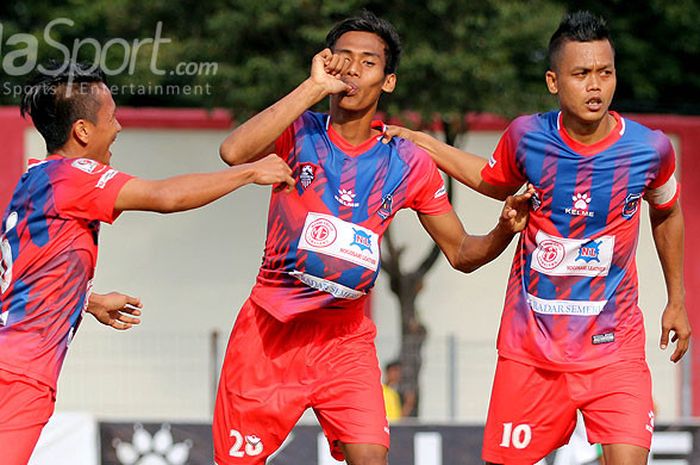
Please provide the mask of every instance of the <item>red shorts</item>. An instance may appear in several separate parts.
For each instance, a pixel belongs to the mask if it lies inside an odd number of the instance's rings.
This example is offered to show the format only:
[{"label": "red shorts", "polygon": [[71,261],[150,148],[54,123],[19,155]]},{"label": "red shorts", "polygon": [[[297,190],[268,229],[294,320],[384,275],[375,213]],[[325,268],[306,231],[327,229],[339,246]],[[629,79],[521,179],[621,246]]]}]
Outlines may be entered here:
[{"label": "red shorts", "polygon": [[0,450],[3,465],[26,465],[39,438],[42,429],[49,419],[53,412],[55,403],[54,391],[50,387],[31,378],[0,369]]},{"label": "red shorts", "polygon": [[278,321],[263,309],[248,300],[241,309],[231,334],[223,365],[214,414],[213,429],[215,460],[218,465],[264,464],[267,457],[277,450],[305,410],[313,408],[329,442],[332,455],[339,460],[344,460],[339,443],[378,444],[389,448],[389,433],[381,385],[381,374],[374,344],[376,329],[372,321],[364,315],[362,309],[354,311],[319,311],[301,315],[286,323]]},{"label": "red shorts", "polygon": [[595,369],[577,372],[563,372],[546,370],[512,360],[499,357],[492,392],[485,431],[482,457],[486,462],[514,465],[532,465],[557,448],[567,443],[575,427],[577,409],[583,413],[588,439],[591,443],[612,444],[632,444],[649,449],[653,430],[653,408],[650,373],[645,360],[626,360]]}]

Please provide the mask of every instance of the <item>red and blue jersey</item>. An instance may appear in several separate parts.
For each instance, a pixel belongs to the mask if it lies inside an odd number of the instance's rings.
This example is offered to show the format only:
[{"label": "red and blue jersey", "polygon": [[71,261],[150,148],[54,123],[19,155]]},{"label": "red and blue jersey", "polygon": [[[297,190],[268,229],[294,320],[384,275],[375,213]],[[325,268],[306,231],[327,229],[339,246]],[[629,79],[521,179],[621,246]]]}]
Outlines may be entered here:
[{"label": "red and blue jersey", "polygon": [[86,306],[97,257],[100,222],[113,222],[119,214],[113,208],[120,189],[131,177],[90,159],[71,159],[52,154],[43,161],[32,160],[27,171],[19,181],[9,206],[3,218],[0,239],[0,353],[0,368],[36,379],[54,388],[70,341],[80,322],[82,311]]},{"label": "red and blue jersey", "polygon": [[529,224],[520,237],[509,280],[498,341],[499,353],[503,356],[550,369],[577,370],[599,367],[616,360],[645,357],[645,336],[642,313],[638,307],[638,287],[635,257],[639,231],[640,202],[643,197],[655,208],[671,208],[678,198],[679,188],[674,177],[675,155],[669,139],[663,134],[611,113],[616,120],[616,127],[606,138],[592,145],[584,145],[573,140],[562,125],[560,112],[550,112],[517,118],[504,134],[488,164],[482,171],[482,178],[490,184],[515,187],[527,182],[534,184],[536,193],[532,200]]},{"label": "red and blue jersey", "polygon": [[[447,198],[443,180],[434,163],[426,152],[406,140],[395,138],[387,145],[374,136],[359,146],[352,146],[333,130],[328,115],[306,112],[277,139],[274,151],[289,163],[297,183],[293,192],[273,191],[270,201],[267,238],[263,261],[251,298],[279,320],[286,321],[303,312],[322,309],[329,310],[362,308],[380,270],[380,246],[382,235],[398,210],[409,207],[422,214],[437,215],[448,213],[452,208]],[[381,131],[384,125],[377,120],[372,127]]]}]

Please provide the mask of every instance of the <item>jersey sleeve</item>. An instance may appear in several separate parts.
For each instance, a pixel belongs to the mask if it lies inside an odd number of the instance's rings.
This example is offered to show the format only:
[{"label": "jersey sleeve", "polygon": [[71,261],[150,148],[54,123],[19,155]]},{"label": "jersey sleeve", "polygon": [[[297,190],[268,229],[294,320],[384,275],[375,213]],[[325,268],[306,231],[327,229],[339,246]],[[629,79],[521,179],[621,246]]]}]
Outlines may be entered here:
[{"label": "jersey sleeve", "polygon": [[527,180],[521,172],[516,163],[516,153],[518,142],[513,128],[513,124],[511,124],[501,138],[487,165],[482,169],[481,174],[483,180],[490,184],[500,186],[520,186]]},{"label": "jersey sleeve", "polygon": [[62,167],[54,185],[54,194],[57,210],[59,214],[74,218],[92,221],[97,220],[102,222],[111,223],[120,215],[121,211],[115,211],[114,206],[118,195],[124,184],[134,178],[111,167],[89,159],[77,159],[72,161],[67,161]]},{"label": "jersey sleeve", "polygon": [[658,146],[659,160],[659,165],[657,175],[649,184],[645,197],[654,208],[661,209],[666,209],[672,207],[676,202],[680,194],[680,186],[677,182],[674,175],[676,165],[675,156],[675,152],[669,139],[665,135],[660,134]]},{"label": "jersey sleeve", "polygon": [[437,167],[428,154],[417,148],[417,154],[418,162],[411,175],[412,181],[409,185],[413,186],[409,207],[419,213],[429,215],[439,215],[447,213],[453,209],[448,199],[444,181]]}]

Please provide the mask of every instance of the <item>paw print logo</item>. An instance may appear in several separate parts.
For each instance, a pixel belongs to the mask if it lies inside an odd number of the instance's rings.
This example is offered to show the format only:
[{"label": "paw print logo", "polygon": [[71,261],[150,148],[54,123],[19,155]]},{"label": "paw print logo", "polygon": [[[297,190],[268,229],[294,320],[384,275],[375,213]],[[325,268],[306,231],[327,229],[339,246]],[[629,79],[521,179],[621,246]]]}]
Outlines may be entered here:
[{"label": "paw print logo", "polygon": [[342,188],[338,190],[338,194],[335,195],[335,199],[342,204],[349,207],[356,207],[360,205],[354,202],[356,195],[352,190],[346,190]]},{"label": "paw print logo", "polygon": [[117,438],[113,442],[117,458],[121,465],[183,465],[187,462],[192,445],[192,441],[188,439],[179,443],[174,443],[169,424],[163,424],[153,436],[140,424],[135,424],[131,443],[125,442]]},{"label": "paw print logo", "polygon": [[591,197],[586,193],[578,193],[571,197],[574,203],[574,208],[578,210],[587,210],[589,205],[591,201]]}]

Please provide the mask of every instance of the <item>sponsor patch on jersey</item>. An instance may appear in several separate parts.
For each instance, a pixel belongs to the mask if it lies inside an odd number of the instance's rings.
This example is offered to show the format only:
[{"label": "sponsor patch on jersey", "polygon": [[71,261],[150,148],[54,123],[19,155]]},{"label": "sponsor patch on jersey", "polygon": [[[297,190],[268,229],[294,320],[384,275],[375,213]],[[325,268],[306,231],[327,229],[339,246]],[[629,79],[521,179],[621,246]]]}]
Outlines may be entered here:
[{"label": "sponsor patch on jersey", "polygon": [[393,197],[391,194],[387,194],[383,199],[380,207],[377,213],[384,221],[391,216],[393,212]]},{"label": "sponsor patch on jersey", "polygon": [[593,239],[572,239],[553,236],[538,230],[536,237],[537,247],[533,253],[531,267],[538,272],[552,276],[608,276],[613,256],[615,236],[603,236]]},{"label": "sponsor patch on jersey", "polygon": [[607,333],[595,335],[592,336],[592,345],[596,345],[614,342],[615,339],[614,332],[609,332]]},{"label": "sponsor patch on jersey", "polygon": [[313,164],[306,163],[301,165],[300,175],[299,176],[301,185],[305,189],[309,187],[315,178],[315,169]]},{"label": "sponsor patch on jersey", "polygon": [[100,178],[97,183],[95,187],[100,189],[104,189],[104,188],[109,181],[115,177],[118,173],[118,171],[114,169],[110,169],[104,173]]},{"label": "sponsor patch on jersey", "polygon": [[496,158],[492,155],[491,155],[488,161],[488,164],[490,168],[493,168],[497,163],[497,162]]},{"label": "sponsor patch on jersey", "polygon": [[625,201],[622,212],[622,217],[629,220],[634,217],[637,212],[639,208],[640,202],[642,195],[641,193],[631,193],[626,196]]},{"label": "sponsor patch on jersey", "polygon": [[101,172],[104,168],[104,165],[99,164],[97,161],[89,159],[83,158],[74,160],[71,164],[72,166],[88,174],[92,174]]},{"label": "sponsor patch on jersey", "polygon": [[528,293],[527,301],[532,311],[540,314],[549,315],[591,316],[595,316],[600,314],[608,300],[596,301],[584,301],[543,299]]},{"label": "sponsor patch on jersey", "polygon": [[307,250],[334,257],[363,267],[373,271],[378,269],[380,258],[378,244],[379,236],[371,230],[350,222],[344,221],[331,215],[309,212],[304,225],[298,245],[299,249]]},{"label": "sponsor patch on jersey", "polygon": [[289,273],[289,274],[297,279],[307,286],[332,295],[336,298],[354,300],[359,298],[365,295],[365,293],[342,285],[338,283],[298,271],[294,271]]}]

